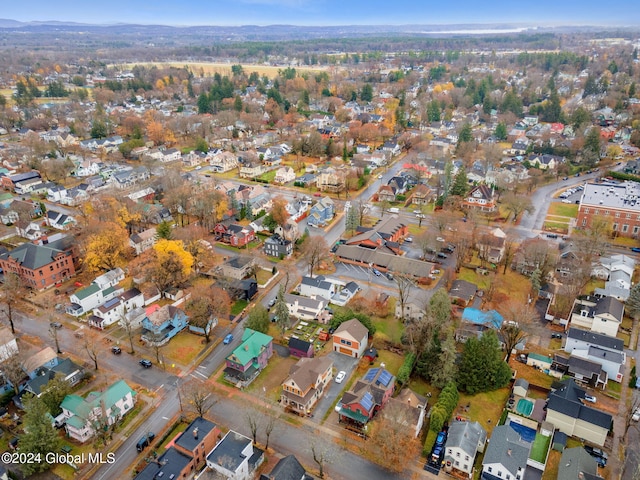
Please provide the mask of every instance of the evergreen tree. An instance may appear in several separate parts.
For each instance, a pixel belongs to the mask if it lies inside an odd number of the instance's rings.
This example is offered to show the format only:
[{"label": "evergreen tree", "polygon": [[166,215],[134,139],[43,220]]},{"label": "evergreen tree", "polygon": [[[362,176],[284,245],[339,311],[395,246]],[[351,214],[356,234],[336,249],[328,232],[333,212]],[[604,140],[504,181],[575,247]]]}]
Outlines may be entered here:
[{"label": "evergreen tree", "polygon": [[450,193],[452,195],[460,196],[464,196],[467,192],[468,188],[468,181],[466,172],[465,167],[461,166],[458,171],[454,179],[453,185],[452,185]]},{"label": "evergreen tree", "polygon": [[458,145],[459,145],[463,142],[469,142],[473,141],[472,128],[470,123],[465,123],[462,127],[460,133],[459,131]]},{"label": "evergreen tree", "polygon": [[503,355],[497,335],[492,329],[484,332],[480,339],[470,338],[465,344],[459,368],[458,379],[458,384],[462,390],[471,395],[482,392],[495,390],[508,384],[511,377],[510,367],[503,360]]},{"label": "evergreen tree", "polygon": [[589,74],[585,83],[584,89],[583,93],[582,98],[585,98],[587,96],[599,93],[599,88],[597,83],[595,77],[590,74]]},{"label": "evergreen tree", "polygon": [[66,396],[71,393],[71,387],[68,381],[64,380],[64,375],[58,374],[47,383],[40,398],[46,406],[49,413],[54,417],[58,416],[62,411],[60,405]]},{"label": "evergreen tree", "polygon": [[27,462],[21,465],[22,472],[27,476],[50,469],[51,464],[45,461],[46,454],[52,452],[58,452],[62,445],[62,441],[52,424],[50,415],[44,402],[38,397],[26,395],[23,399],[25,410],[25,414],[23,418],[24,426],[24,433],[19,438],[19,453],[33,454],[33,458],[37,460],[31,463]]},{"label": "evergreen tree", "polygon": [[241,112],[243,108],[243,103],[241,97],[238,95],[236,95],[234,99],[234,110],[238,112]]},{"label": "evergreen tree", "polygon": [[503,141],[507,139],[508,134],[506,125],[502,122],[500,122],[496,127],[494,134],[497,139],[501,141]]},{"label": "evergreen tree", "polygon": [[198,113],[201,114],[208,114],[212,113],[212,106],[208,96],[206,93],[202,93],[198,98],[197,104],[198,106]]},{"label": "evergreen tree", "polygon": [[440,103],[436,100],[432,100],[427,106],[427,117],[429,122],[439,122],[441,119],[441,110]]},{"label": "evergreen tree", "polygon": [[357,207],[351,206],[347,211],[345,222],[345,230],[349,231],[354,232],[359,225],[359,213]]},{"label": "evergreen tree", "polygon": [[276,323],[280,331],[283,337],[285,332],[289,325],[289,310],[286,301],[284,297],[285,294],[284,285],[281,284],[279,288],[278,294],[276,302],[274,306],[274,311],[276,319]]},{"label": "evergreen tree", "polygon": [[245,323],[245,327],[249,328],[262,333],[267,334],[268,332],[270,322],[269,319],[269,314],[266,308],[263,305],[259,304],[250,311],[250,312]]},{"label": "evergreen tree", "polygon": [[633,285],[630,291],[629,297],[626,302],[625,307],[626,313],[630,316],[635,320],[640,319],[640,283],[635,283],[637,284]]},{"label": "evergreen tree", "polygon": [[441,351],[438,360],[437,367],[433,369],[433,372],[431,376],[431,381],[434,386],[438,388],[441,388],[456,378],[457,370],[456,360],[457,358],[456,345],[452,329],[448,329],[446,338],[445,339],[441,346]]},{"label": "evergreen tree", "polygon": [[170,240],[172,235],[172,229],[171,224],[165,221],[162,221],[156,228],[156,233],[159,239],[163,239]]},{"label": "evergreen tree", "polygon": [[363,101],[368,102],[372,101],[373,97],[373,89],[371,84],[367,83],[365,83],[362,88],[360,94],[360,99]]},{"label": "evergreen tree", "polygon": [[101,120],[94,120],[91,130],[90,134],[92,138],[106,138],[108,133],[106,124]]},{"label": "evergreen tree", "polygon": [[444,170],[443,185],[443,195],[440,197],[444,200],[449,194],[452,186],[453,180],[453,165],[452,161],[448,160],[445,164]]},{"label": "evergreen tree", "polygon": [[632,82],[629,88],[628,92],[628,96],[631,98],[635,97],[636,91],[636,83],[634,82]]}]

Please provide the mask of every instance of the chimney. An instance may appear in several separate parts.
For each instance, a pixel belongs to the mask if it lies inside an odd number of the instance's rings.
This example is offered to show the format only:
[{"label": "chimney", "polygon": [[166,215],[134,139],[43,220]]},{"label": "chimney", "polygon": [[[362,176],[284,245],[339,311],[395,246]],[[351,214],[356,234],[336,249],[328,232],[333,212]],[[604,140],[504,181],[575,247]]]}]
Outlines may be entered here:
[{"label": "chimney", "polygon": [[512,450],[510,449],[507,450],[507,455],[510,456],[511,456]]},{"label": "chimney", "polygon": [[198,439],[198,427],[195,427],[193,430],[193,435],[195,439]]}]

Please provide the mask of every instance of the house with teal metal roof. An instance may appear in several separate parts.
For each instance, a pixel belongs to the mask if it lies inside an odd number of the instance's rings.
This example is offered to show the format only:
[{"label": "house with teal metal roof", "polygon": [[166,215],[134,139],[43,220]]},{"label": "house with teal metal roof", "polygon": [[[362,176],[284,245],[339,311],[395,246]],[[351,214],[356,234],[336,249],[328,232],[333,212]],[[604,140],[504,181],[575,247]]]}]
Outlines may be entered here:
[{"label": "house with teal metal roof", "polygon": [[92,392],[85,398],[72,394],[65,397],[61,404],[62,413],[56,420],[64,425],[68,436],[82,443],[92,438],[98,426],[111,425],[119,421],[134,407],[137,394],[123,379],[109,386],[104,392]]},{"label": "house with teal metal roof", "polygon": [[224,371],[225,377],[240,387],[245,387],[251,383],[266,366],[273,353],[272,341],[272,337],[247,327],[243,333],[242,342],[226,359],[226,367]]}]

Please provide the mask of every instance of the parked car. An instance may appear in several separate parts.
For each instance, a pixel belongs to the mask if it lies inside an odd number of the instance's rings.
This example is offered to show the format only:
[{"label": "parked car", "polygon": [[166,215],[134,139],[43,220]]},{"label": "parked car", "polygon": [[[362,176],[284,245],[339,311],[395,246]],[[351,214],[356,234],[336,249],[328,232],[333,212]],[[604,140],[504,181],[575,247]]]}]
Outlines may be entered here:
[{"label": "parked car", "polygon": [[596,403],[597,401],[596,397],[591,395],[585,395],[584,398],[584,400],[592,403]]},{"label": "parked car", "polygon": [[275,297],[268,302],[268,308],[272,308],[275,304],[277,300],[277,298]]},{"label": "parked car", "polygon": [[409,243],[413,242],[413,238],[411,237],[406,237],[405,240],[405,242]]},{"label": "parked car", "polygon": [[155,438],[155,434],[152,432],[148,432],[145,436],[140,439],[136,445],[136,448],[138,452],[140,452],[149,445],[151,441]]},{"label": "parked car", "polygon": [[346,376],[346,372],[344,371],[339,371],[335,378],[335,383],[339,383],[338,384],[342,383],[342,382]]},{"label": "parked car", "polygon": [[568,199],[564,199],[563,198],[562,203],[571,204],[572,202],[572,201]]},{"label": "parked car", "polygon": [[145,368],[151,368],[152,366],[152,362],[146,359],[141,359],[139,362],[139,364]]},{"label": "parked car", "polygon": [[446,439],[446,432],[444,431],[440,431],[437,436],[436,439],[435,444],[438,445],[442,445],[445,443]]},{"label": "parked car", "polygon": [[562,338],[562,334],[558,333],[552,333],[551,336],[551,338],[557,339],[561,339]]},{"label": "parked car", "polygon": [[588,445],[585,445],[584,448],[596,461],[599,467],[603,468],[607,466],[608,455],[599,448],[592,447]]},{"label": "parked car", "polygon": [[441,252],[438,252],[437,255],[437,257],[443,259],[447,259],[448,257],[445,253]]},{"label": "parked car", "polygon": [[374,268],[373,267],[372,271],[374,274],[374,275],[378,276],[378,277],[382,275],[382,273],[378,270]]},{"label": "parked car", "polygon": [[121,348],[117,346],[113,346],[111,349],[111,352],[116,355],[118,355],[122,353],[122,352]]},{"label": "parked car", "polygon": [[640,247],[633,247],[632,246],[631,251],[636,253],[640,253]]},{"label": "parked car", "polygon": [[224,345],[228,345],[233,339],[233,334],[229,333],[224,338],[223,343]]},{"label": "parked car", "polygon": [[632,415],[632,420],[638,422],[636,421],[640,421],[640,407],[635,410],[635,411]]},{"label": "parked car", "polygon": [[51,328],[58,329],[60,329],[64,326],[59,322],[51,322],[50,325]]},{"label": "parked car", "polygon": [[394,279],[393,275],[391,273],[387,272],[385,275],[388,280],[393,281]]}]

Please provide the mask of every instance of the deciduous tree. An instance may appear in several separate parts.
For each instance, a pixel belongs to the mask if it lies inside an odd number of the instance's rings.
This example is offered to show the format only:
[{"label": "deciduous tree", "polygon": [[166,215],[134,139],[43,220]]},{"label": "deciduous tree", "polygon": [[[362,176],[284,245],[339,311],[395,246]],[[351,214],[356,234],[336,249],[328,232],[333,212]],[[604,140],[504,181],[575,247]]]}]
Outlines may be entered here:
[{"label": "deciduous tree", "polygon": [[270,322],[269,319],[269,313],[265,307],[261,304],[257,304],[249,313],[247,319],[245,323],[245,327],[266,334],[268,331]]},{"label": "deciduous tree", "polygon": [[16,274],[12,272],[5,272],[3,282],[0,286],[0,300],[2,303],[2,312],[5,316],[10,326],[12,334],[15,334],[15,328],[14,324],[15,316],[15,309],[17,304],[24,296],[26,292],[22,279]]},{"label": "deciduous tree", "polygon": [[128,235],[126,230],[121,226],[114,222],[106,222],[101,225],[100,230],[90,236],[86,246],[85,264],[91,272],[101,272],[108,271],[125,264],[131,252],[131,248],[128,242]]},{"label": "deciduous tree", "polygon": [[301,247],[302,256],[309,268],[309,273],[310,277],[313,277],[313,272],[319,265],[321,261],[329,256],[329,248],[324,237],[320,236],[309,236],[304,241]]},{"label": "deciduous tree", "polygon": [[180,386],[182,397],[189,407],[192,410],[196,413],[198,417],[204,417],[207,413],[216,403],[216,398],[213,394],[211,387],[205,382],[196,378],[192,378]]}]

